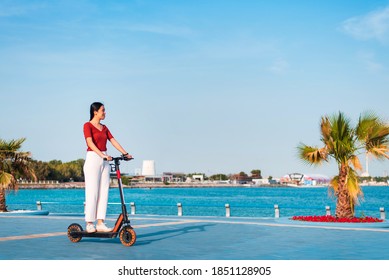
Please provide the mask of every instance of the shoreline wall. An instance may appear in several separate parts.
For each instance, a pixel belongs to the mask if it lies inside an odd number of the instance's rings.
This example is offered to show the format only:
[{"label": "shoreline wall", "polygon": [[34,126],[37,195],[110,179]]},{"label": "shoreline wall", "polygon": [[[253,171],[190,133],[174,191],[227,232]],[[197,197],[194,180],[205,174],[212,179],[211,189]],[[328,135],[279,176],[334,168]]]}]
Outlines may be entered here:
[{"label": "shoreline wall", "polygon": [[[137,184],[127,185],[123,185],[123,188],[150,188],[148,189],[155,188],[221,188],[244,187],[250,188],[269,187],[289,187],[284,185],[279,184],[265,185],[256,185],[224,184],[202,183],[201,184],[197,183],[173,183],[169,184],[157,183],[139,183]],[[20,189],[81,189],[85,188],[84,182],[66,182],[68,183],[46,184],[19,184],[18,187]],[[111,184],[111,188],[117,188],[118,185]]]}]

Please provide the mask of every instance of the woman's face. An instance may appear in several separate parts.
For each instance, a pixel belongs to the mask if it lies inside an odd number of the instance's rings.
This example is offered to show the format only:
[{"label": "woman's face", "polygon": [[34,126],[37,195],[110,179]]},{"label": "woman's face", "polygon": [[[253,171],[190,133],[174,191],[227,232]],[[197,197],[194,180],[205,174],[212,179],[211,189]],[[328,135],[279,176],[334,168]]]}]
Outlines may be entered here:
[{"label": "woman's face", "polygon": [[95,111],[95,117],[96,117],[101,120],[104,120],[106,115],[105,111],[105,107],[103,106],[102,105],[98,111]]}]

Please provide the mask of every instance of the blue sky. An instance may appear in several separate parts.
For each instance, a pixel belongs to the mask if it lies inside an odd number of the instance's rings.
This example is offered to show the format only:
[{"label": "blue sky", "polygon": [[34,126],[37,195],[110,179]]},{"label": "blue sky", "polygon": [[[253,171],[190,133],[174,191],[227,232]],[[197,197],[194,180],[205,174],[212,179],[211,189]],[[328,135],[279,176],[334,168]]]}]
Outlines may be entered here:
[{"label": "blue sky", "polygon": [[[165,171],[186,172],[203,172],[207,174],[249,172],[253,169],[261,169],[263,175],[277,177],[292,172],[335,174],[337,170],[334,162],[315,168],[303,164],[296,156],[296,146],[301,142],[313,145],[320,145],[319,124],[320,116],[341,111],[356,121],[360,113],[367,110],[373,110],[385,119],[389,119],[389,1],[255,1],[251,0],[175,1],[8,1],[0,0],[0,94],[2,106],[0,112],[0,137],[6,139],[27,137],[23,150],[32,151],[34,159],[48,161],[54,159],[69,161],[84,157],[86,148],[82,133],[82,124],[89,120],[89,105],[95,101],[104,102],[107,112],[105,123],[116,138],[137,160],[125,167],[130,172],[142,166],[142,160],[155,159],[158,174]],[[369,172],[378,177],[389,172],[389,162],[372,161]],[[111,155],[117,153],[110,147]]]}]

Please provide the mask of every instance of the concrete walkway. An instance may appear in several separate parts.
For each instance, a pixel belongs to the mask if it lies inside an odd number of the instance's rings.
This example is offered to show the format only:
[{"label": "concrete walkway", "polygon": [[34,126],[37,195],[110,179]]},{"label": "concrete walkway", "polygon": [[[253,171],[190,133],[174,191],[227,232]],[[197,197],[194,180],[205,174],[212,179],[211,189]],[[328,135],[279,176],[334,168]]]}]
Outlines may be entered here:
[{"label": "concrete walkway", "polygon": [[[83,216],[62,216],[50,215],[46,216],[0,215],[0,260],[169,260],[389,260],[389,223],[363,224],[326,224],[297,222],[284,218],[276,219],[262,218],[187,217],[138,215],[130,216],[131,222],[137,234],[137,242],[131,247],[124,247],[118,238],[113,239],[83,238],[79,243],[70,243],[66,233],[68,225],[75,222],[84,226]],[[113,226],[117,216],[108,216],[107,225]]]}]

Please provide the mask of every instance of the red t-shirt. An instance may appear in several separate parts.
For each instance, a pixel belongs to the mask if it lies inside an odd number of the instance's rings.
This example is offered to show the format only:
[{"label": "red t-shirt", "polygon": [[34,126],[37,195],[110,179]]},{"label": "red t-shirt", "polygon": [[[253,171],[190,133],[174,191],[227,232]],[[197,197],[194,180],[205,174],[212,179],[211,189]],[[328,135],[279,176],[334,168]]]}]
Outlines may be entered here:
[{"label": "red t-shirt", "polygon": [[[106,146],[107,140],[110,140],[115,137],[113,137],[108,128],[104,125],[101,131],[94,126],[94,125],[87,121],[84,125],[83,130],[85,139],[89,138],[87,137],[92,137],[93,142],[100,151],[107,151],[107,147]],[[92,151],[92,150],[88,145],[88,147],[87,151]]]}]

